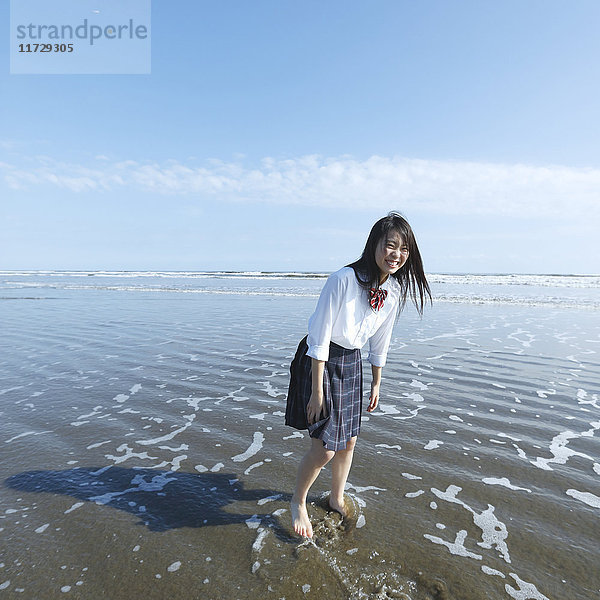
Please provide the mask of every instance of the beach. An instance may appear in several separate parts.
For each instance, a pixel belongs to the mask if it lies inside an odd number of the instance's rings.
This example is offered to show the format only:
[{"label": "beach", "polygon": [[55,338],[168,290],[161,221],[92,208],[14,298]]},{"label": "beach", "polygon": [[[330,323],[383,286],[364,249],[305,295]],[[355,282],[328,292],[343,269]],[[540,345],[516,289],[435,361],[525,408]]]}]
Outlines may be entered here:
[{"label": "beach", "polygon": [[[324,274],[208,273],[4,272],[0,272],[0,396],[2,461],[0,590],[2,597],[51,600],[55,598],[294,599],[306,598],[588,600],[600,595],[600,357],[600,277],[432,275],[434,302],[421,319],[409,304],[397,320],[383,376],[379,409],[364,416],[347,491],[354,513],[346,522],[325,510],[329,473],[327,467],[311,490],[309,510],[315,526],[315,543],[295,538],[290,525],[289,501],[299,460],[308,446],[307,434],[283,425],[290,363],[324,281]],[[366,400],[371,370],[364,359]]]}]

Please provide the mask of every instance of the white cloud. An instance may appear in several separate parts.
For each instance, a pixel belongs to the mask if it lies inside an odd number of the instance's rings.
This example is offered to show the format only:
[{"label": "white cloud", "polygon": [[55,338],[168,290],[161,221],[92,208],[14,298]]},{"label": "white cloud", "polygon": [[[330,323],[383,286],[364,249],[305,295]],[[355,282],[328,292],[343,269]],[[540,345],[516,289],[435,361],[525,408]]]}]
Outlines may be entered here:
[{"label": "white cloud", "polygon": [[579,168],[556,165],[543,166],[446,160],[429,160],[394,157],[373,156],[365,160],[358,160],[349,156],[336,157],[306,156],[284,160],[264,158],[258,167],[245,166],[243,162],[206,161],[202,164],[170,160],[161,163],[127,160],[118,162],[99,155],[93,166],[56,161],[47,157],[38,157],[35,164],[16,165],[0,162],[0,173],[7,187],[17,190],[40,186],[55,186],[79,193],[90,191],[109,191],[125,188],[161,194],[192,195],[200,199],[335,207],[386,210],[394,206],[406,211],[445,214],[494,214],[506,216],[598,216],[600,212],[600,168]]}]

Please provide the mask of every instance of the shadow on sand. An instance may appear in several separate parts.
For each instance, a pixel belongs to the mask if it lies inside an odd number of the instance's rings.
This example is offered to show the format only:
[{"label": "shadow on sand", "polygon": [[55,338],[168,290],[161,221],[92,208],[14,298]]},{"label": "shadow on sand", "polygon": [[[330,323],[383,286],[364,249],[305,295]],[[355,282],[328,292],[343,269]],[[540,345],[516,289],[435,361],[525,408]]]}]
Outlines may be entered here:
[{"label": "shadow on sand", "polygon": [[98,468],[86,467],[57,471],[30,471],[17,474],[5,480],[6,485],[14,489],[29,492],[42,492],[67,495],[83,501],[90,501],[134,514],[152,531],[163,531],[183,527],[196,527],[224,525],[244,522],[256,515],[225,511],[226,507],[234,503],[268,498],[279,500],[289,500],[289,495],[266,489],[245,490],[243,482],[239,481],[236,475],[229,473],[207,473],[197,474],[147,469],[129,469],[113,466]]}]

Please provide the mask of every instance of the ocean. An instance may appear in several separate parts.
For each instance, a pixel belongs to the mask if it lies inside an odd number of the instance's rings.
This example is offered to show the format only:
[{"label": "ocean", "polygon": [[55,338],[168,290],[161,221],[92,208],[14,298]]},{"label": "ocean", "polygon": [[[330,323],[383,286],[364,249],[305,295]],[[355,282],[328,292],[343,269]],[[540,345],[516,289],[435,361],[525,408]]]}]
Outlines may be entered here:
[{"label": "ocean", "polygon": [[[283,425],[290,363],[327,273],[0,271],[0,432],[2,483],[0,490],[0,592],[3,597],[48,600],[59,598],[285,599],[542,600],[588,600],[600,597],[600,346],[600,275],[429,274],[434,300],[421,319],[409,303],[396,322],[376,412],[365,414],[346,493],[355,510],[345,522],[326,509],[329,474],[326,467],[308,495],[316,539],[304,542],[292,533],[288,504],[300,459],[309,444],[306,434]],[[365,395],[371,377],[365,360]]]}]

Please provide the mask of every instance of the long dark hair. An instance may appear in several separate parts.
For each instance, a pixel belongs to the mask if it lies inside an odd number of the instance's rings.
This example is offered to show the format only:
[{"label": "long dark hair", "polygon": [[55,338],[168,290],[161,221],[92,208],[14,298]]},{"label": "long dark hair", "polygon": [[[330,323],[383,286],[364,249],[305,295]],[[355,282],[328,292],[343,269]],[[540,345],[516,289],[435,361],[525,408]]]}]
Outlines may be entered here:
[{"label": "long dark hair", "polygon": [[390,212],[387,216],[377,221],[371,230],[361,257],[356,261],[346,266],[353,268],[358,282],[367,292],[371,288],[379,288],[380,270],[376,262],[375,256],[377,248],[380,242],[385,240],[391,231],[396,231],[408,247],[409,253],[407,261],[397,272],[392,275],[398,282],[401,288],[400,303],[400,309],[404,308],[408,295],[412,299],[419,314],[423,313],[427,295],[432,302],[431,291],[425,275],[421,257],[414,234],[409,224],[403,216],[396,212]]}]

